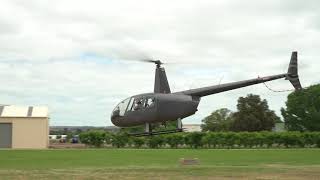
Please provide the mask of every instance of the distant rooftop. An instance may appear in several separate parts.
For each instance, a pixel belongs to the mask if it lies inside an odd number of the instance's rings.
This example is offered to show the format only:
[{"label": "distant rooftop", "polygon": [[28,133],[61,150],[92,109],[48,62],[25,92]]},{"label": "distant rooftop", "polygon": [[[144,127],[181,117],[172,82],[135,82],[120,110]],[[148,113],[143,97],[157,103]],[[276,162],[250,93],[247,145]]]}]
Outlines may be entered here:
[{"label": "distant rooftop", "polygon": [[48,108],[44,106],[23,106],[5,105],[0,105],[0,117],[48,117]]}]

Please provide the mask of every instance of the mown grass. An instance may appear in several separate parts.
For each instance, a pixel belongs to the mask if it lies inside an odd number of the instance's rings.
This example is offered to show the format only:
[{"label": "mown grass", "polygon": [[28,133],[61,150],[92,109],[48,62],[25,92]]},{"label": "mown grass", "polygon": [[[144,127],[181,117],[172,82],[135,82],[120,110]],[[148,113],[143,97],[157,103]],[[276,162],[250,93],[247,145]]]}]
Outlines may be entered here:
[{"label": "mown grass", "polygon": [[[205,179],[237,178],[288,179],[297,179],[301,178],[316,179],[320,176],[320,149],[293,149],[247,150],[243,149],[239,150],[225,150],[221,149],[217,150],[193,149],[86,149],[82,150],[0,150],[0,179],[121,179],[192,179],[196,178]],[[200,162],[198,165],[186,166],[182,166],[179,162],[180,158],[198,158]]]}]

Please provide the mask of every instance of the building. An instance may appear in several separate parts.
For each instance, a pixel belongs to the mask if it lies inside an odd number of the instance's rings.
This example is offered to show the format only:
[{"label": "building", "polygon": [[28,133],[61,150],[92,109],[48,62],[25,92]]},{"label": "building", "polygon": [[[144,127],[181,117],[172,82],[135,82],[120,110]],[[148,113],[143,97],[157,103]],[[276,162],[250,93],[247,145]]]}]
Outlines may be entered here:
[{"label": "building", "polygon": [[47,148],[49,144],[49,137],[48,139],[49,132],[49,128],[48,107],[39,107],[31,106],[27,107],[15,106],[0,105],[0,148],[23,148],[40,149]]},{"label": "building", "polygon": [[184,131],[187,132],[201,132],[202,128],[201,130],[201,125],[199,124],[183,124]]}]

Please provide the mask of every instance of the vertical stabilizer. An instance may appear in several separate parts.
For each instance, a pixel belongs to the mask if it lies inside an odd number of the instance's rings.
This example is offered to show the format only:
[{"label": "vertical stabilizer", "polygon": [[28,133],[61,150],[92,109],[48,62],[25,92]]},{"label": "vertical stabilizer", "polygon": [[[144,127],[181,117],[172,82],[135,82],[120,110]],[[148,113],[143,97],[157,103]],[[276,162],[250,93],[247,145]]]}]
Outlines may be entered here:
[{"label": "vertical stabilizer", "polygon": [[289,80],[296,90],[298,90],[302,89],[302,86],[301,86],[298,74],[298,66],[297,51],[296,51],[292,52],[292,53],[289,66],[286,79]]}]

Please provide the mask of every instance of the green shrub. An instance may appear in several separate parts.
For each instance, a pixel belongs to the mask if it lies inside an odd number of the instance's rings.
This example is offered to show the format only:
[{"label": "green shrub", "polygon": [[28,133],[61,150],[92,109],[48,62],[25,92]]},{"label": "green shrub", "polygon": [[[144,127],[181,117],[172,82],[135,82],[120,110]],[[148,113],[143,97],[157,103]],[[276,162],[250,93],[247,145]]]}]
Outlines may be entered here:
[{"label": "green shrub", "polygon": [[165,140],[163,136],[159,135],[155,135],[157,136],[150,136],[147,141],[147,145],[151,148],[158,148],[165,144]]},{"label": "green shrub", "polygon": [[193,132],[189,133],[186,133],[186,135],[184,139],[185,139],[185,144],[189,146],[189,147],[196,148],[202,147],[203,143],[202,145],[203,140],[202,142],[202,138],[204,135],[204,133],[200,132]]},{"label": "green shrub", "polygon": [[85,144],[91,146],[97,147],[101,147],[105,141],[106,133],[103,131],[87,131],[89,132],[84,132],[79,135],[80,141]]},{"label": "green shrub", "polygon": [[145,144],[150,148],[157,148],[168,145],[172,148],[178,148],[184,145],[184,144],[191,148],[199,148],[203,147],[210,148],[260,148],[283,147],[287,148],[320,147],[320,132],[269,132],[265,131],[259,132],[238,132],[240,133],[232,132],[202,132],[180,133],[164,135],[158,135],[147,137],[130,137],[125,133],[110,134],[103,131],[88,131],[80,134],[80,141],[88,146],[100,147],[104,144],[112,144],[112,146],[119,148],[133,145],[136,148],[140,148]]},{"label": "green shrub", "polygon": [[182,134],[171,134],[166,136],[165,137],[165,142],[172,148],[178,148],[179,145],[183,145],[184,141],[183,141],[184,139]]},{"label": "green shrub", "polygon": [[126,146],[127,142],[128,144],[129,137],[127,133],[124,133],[120,132],[122,133],[117,133],[112,135],[111,143],[113,147],[121,148]]},{"label": "green shrub", "polygon": [[133,144],[135,148],[141,148],[145,143],[145,139],[142,137],[135,137],[131,138]]}]

